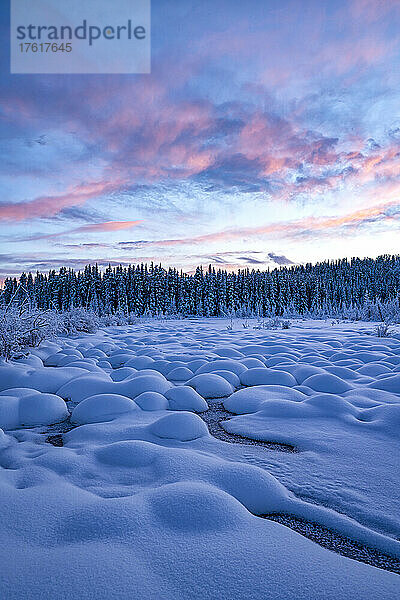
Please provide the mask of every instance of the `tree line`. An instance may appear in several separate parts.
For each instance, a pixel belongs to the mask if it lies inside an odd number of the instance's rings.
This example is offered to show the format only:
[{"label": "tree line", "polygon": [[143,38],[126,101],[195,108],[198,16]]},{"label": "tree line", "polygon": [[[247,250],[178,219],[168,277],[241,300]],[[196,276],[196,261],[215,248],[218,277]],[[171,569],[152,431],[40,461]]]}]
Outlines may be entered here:
[{"label": "tree line", "polygon": [[28,301],[31,307],[42,310],[50,309],[63,311],[81,307],[103,314],[122,313],[140,315],[222,316],[228,315],[245,316],[300,315],[331,316],[349,309],[356,310],[382,303],[395,302],[398,306],[400,289],[400,255],[384,255],[374,258],[359,258],[332,260],[311,264],[288,266],[265,270],[243,269],[233,272],[221,269],[197,267],[193,273],[189,274],[172,267],[164,269],[161,265],[149,264],[108,267],[103,271],[96,265],[88,265],[81,272],[65,267],[45,273],[22,273],[19,278],[6,278],[0,299],[4,306],[11,302],[19,305]]}]

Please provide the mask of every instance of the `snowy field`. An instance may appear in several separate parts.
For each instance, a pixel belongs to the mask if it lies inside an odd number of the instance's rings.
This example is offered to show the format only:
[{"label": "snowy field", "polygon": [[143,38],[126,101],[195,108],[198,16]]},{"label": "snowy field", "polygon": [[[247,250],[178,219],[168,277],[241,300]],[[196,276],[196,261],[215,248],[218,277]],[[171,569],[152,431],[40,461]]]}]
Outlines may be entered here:
[{"label": "snowy field", "polygon": [[180,321],[151,321],[43,343],[25,358],[0,364],[0,597],[7,600],[116,599],[164,600],[215,599],[255,600],[394,599],[400,596],[400,457],[400,333],[387,338],[374,337],[372,323],[334,324],[317,321],[300,321],[287,330],[253,329],[255,322],[232,322],[220,319],[192,319]]}]

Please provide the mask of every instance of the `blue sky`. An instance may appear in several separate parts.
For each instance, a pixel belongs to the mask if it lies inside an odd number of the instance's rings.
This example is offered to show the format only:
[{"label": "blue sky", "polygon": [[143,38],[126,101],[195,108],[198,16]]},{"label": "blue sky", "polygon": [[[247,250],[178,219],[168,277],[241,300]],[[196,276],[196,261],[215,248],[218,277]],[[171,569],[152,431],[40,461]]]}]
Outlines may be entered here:
[{"label": "blue sky", "polygon": [[272,266],[346,256],[368,256],[400,252],[399,222],[400,208],[400,2],[390,0],[302,1],[271,0],[229,1],[152,0],[152,73],[148,75],[9,75],[8,3],[2,3],[0,78],[0,275],[16,274],[24,270],[45,270],[65,265],[80,268],[90,262],[122,264],[152,260],[191,271],[197,265],[210,263],[229,269]]}]

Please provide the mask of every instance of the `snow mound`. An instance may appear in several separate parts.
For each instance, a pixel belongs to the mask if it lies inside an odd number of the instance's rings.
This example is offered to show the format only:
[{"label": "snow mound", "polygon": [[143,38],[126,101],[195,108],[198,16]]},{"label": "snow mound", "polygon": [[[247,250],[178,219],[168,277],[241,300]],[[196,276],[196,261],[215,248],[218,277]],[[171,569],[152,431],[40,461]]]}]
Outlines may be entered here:
[{"label": "snow mound", "polygon": [[193,377],[193,373],[189,368],[185,367],[177,367],[169,371],[167,375],[167,379],[171,381],[186,381],[192,377]]},{"label": "snow mound", "polygon": [[296,379],[289,373],[282,371],[266,368],[265,367],[261,368],[255,367],[257,368],[251,368],[241,374],[240,379],[242,384],[247,386],[266,385],[278,385],[293,386],[297,384]]},{"label": "snow mound", "polygon": [[136,369],[129,367],[125,366],[112,371],[110,374],[111,379],[115,382],[119,382],[137,373]]},{"label": "snow mound", "polygon": [[361,379],[360,375],[355,371],[347,367],[341,366],[329,366],[325,367],[326,372],[334,375],[346,381],[346,380],[353,381],[351,380]]},{"label": "snow mound", "polygon": [[207,373],[211,373],[219,370],[230,371],[238,375],[246,371],[246,367],[241,362],[234,360],[228,360],[218,359],[210,362],[199,367],[196,372],[196,375]]},{"label": "snow mound", "polygon": [[155,460],[159,452],[160,447],[155,444],[143,441],[127,441],[117,442],[101,447],[95,451],[95,456],[99,462],[109,465],[133,469],[134,468],[146,467],[152,464]]},{"label": "snow mound", "polygon": [[15,393],[12,389],[7,391],[9,395],[3,394],[0,395],[0,427],[6,430],[21,427],[32,427],[42,425],[49,425],[64,420],[68,415],[68,411],[64,401],[61,397],[28,389],[26,394],[16,388]]},{"label": "snow mound", "polygon": [[270,354],[269,350],[266,346],[253,344],[255,345],[248,345],[241,347],[240,351],[244,354],[243,355],[247,356],[255,354],[259,354],[263,356],[267,356]]},{"label": "snow mound", "polygon": [[265,368],[265,362],[259,358],[253,357],[249,357],[242,360],[241,359],[241,363],[247,367],[248,369],[255,368]]},{"label": "snow mound", "polygon": [[17,428],[20,424],[19,419],[19,399],[15,397],[11,396],[4,396],[6,395],[0,397],[0,427],[5,430],[13,429]]},{"label": "snow mound", "polygon": [[21,398],[25,396],[29,396],[38,393],[38,391],[32,388],[18,387],[14,388],[10,388],[0,392],[0,397],[3,396],[11,396],[19,398]]},{"label": "snow mound", "polygon": [[358,413],[357,419],[369,427],[382,432],[382,433],[399,438],[400,436],[400,404],[391,404],[389,405],[382,405],[366,409]]},{"label": "snow mound", "polygon": [[160,438],[174,439],[182,441],[189,441],[209,435],[207,426],[199,416],[190,412],[177,412],[165,416],[152,423],[149,427],[149,431],[154,435]]},{"label": "snow mound", "polygon": [[230,371],[220,370],[214,372],[214,374],[218,375],[224,378],[225,379],[235,388],[240,386],[240,378],[234,373]]},{"label": "snow mound", "polygon": [[130,358],[125,364],[126,367],[132,367],[138,370],[139,370],[150,367],[153,368],[152,366],[155,361],[154,360],[154,359],[149,356],[136,356],[138,357]]},{"label": "snow mound", "polygon": [[17,364],[22,364],[38,368],[38,367],[42,367],[44,366],[43,362],[40,357],[37,356],[33,354],[28,355],[30,356],[25,356],[21,358],[16,359],[15,358],[13,362]]},{"label": "snow mound", "polygon": [[113,382],[105,373],[102,375],[100,374],[86,375],[74,379],[59,388],[57,393],[63,398],[77,403],[91,396],[103,393],[113,393],[119,384]]},{"label": "snow mound", "polygon": [[278,399],[289,400],[293,402],[302,402],[306,397],[303,393],[294,389],[276,385],[255,386],[242,389],[237,391],[224,401],[224,405],[227,410],[233,413],[238,414],[254,413],[261,409],[264,403],[272,399]]},{"label": "snow mound", "polygon": [[164,375],[166,374],[169,369],[170,365],[170,362],[164,359],[160,359],[154,361],[151,366],[152,370],[156,371]]},{"label": "snow mound", "polygon": [[44,366],[59,366],[61,361],[68,355],[61,351],[56,353],[55,353],[48,356],[43,362]]},{"label": "snow mound", "polygon": [[348,391],[352,389],[350,385],[342,379],[332,374],[325,373],[323,374],[319,374],[313,375],[304,380],[303,384],[316,391],[329,393],[336,394],[341,394]]},{"label": "snow mound", "polygon": [[287,499],[293,497],[286,488],[272,475],[256,466],[232,462],[227,462],[217,469],[218,476],[213,478],[213,482],[236,499],[248,509],[252,514],[264,514],[284,511],[286,506]]},{"label": "snow mound", "polygon": [[133,399],[144,392],[150,391],[157,392],[164,395],[166,391],[171,388],[171,384],[163,377],[159,374],[155,375],[140,375],[136,376],[136,375],[117,384],[116,384],[119,388],[119,393],[123,394]]},{"label": "snow mound", "polygon": [[165,382],[167,380],[165,376],[157,370],[153,369],[145,368],[147,369],[142,369],[133,374],[134,377],[139,377],[146,375],[150,375],[154,377],[158,377]]},{"label": "snow mound", "polygon": [[85,360],[75,360],[72,362],[67,364],[71,367],[78,367],[81,369],[83,369],[88,372],[95,372],[102,373],[102,369],[96,365],[89,363]]},{"label": "snow mound", "polygon": [[205,373],[203,374],[196,375],[187,382],[187,385],[192,387],[204,398],[215,398],[224,397],[229,395],[235,390],[227,380],[220,376],[212,373]]},{"label": "snow mound", "polygon": [[123,414],[138,410],[137,404],[129,398],[116,394],[108,394],[104,393],[91,396],[87,398],[78,404],[73,411],[71,417],[71,421],[78,424],[96,423],[101,422],[110,421],[117,418]]},{"label": "snow mound", "polygon": [[163,395],[157,392],[152,391],[143,392],[135,397],[135,402],[142,410],[149,411],[166,410],[169,408],[169,404],[167,398]]},{"label": "snow mound", "polygon": [[8,363],[0,365],[0,390],[2,391],[14,387],[27,387],[32,388],[38,391],[49,393],[56,393],[59,388],[65,383],[79,376],[88,374],[84,369],[73,367],[66,367],[62,368],[52,367],[33,368],[26,365],[21,365]]},{"label": "snow mound", "polygon": [[184,481],[165,485],[153,491],[148,500],[150,507],[155,519],[161,526],[187,534],[196,534],[208,532],[229,531],[236,528],[251,517],[240,503],[230,495],[208,484],[197,481]]},{"label": "snow mound", "polygon": [[357,372],[362,375],[373,377],[386,373],[391,373],[391,369],[388,367],[380,363],[375,363],[371,362],[373,363],[368,363],[361,367],[357,369]]},{"label": "snow mound", "polygon": [[41,393],[34,394],[21,397],[19,401],[19,418],[21,425],[25,426],[46,425],[62,421],[68,417],[68,411],[65,403],[61,397],[53,394]]},{"label": "snow mound", "polygon": [[394,375],[387,378],[379,380],[368,385],[372,388],[389,392],[396,394],[400,394],[400,375]]},{"label": "snow mound", "polygon": [[179,410],[201,412],[208,410],[208,404],[192,387],[186,386],[180,386],[178,387],[174,387],[168,390],[165,395],[169,402],[169,408],[172,410]]},{"label": "snow mound", "polygon": [[[132,354],[123,352],[125,353],[117,353],[119,354],[112,355],[107,359],[108,361],[114,369],[124,366],[125,366],[126,363],[130,362],[131,358],[132,358]],[[132,367],[135,365],[127,365]]]},{"label": "snow mound", "polygon": [[82,353],[84,357],[93,358],[106,358],[107,354],[103,351],[97,348],[90,348],[86,350],[82,350]]},{"label": "snow mound", "polygon": [[357,360],[362,361],[360,362],[366,363],[375,362],[387,358],[387,355],[381,352],[374,352],[367,351],[363,352],[357,352],[356,355]]},{"label": "snow mound", "polygon": [[288,355],[281,355],[277,354],[279,355],[275,355],[265,361],[265,366],[270,367],[272,367],[283,364],[295,364],[294,358]]},{"label": "snow mound", "polygon": [[241,352],[236,349],[229,347],[222,347],[214,349],[214,354],[215,354],[222,357],[231,358],[240,358],[244,356]]},{"label": "snow mound", "polygon": [[188,361],[187,366],[189,368],[194,372],[195,372],[203,365],[207,364],[207,362],[209,362],[204,359],[196,359]]},{"label": "snow mound", "polygon": [[83,358],[77,357],[74,355],[66,355],[61,358],[56,366],[60,367],[65,366],[75,366],[78,362],[78,365],[85,364]]},{"label": "snow mound", "polygon": [[341,396],[330,393],[322,393],[313,395],[304,402],[304,406],[312,407],[314,415],[319,415],[323,417],[336,417],[340,418],[348,414],[356,415],[358,411],[349,400],[341,397]]}]

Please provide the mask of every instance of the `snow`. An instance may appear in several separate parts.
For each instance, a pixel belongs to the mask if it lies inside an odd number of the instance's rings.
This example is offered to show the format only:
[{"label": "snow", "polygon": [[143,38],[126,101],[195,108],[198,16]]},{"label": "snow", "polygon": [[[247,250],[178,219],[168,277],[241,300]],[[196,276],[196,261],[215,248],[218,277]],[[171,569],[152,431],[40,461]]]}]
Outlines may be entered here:
[{"label": "snow", "polygon": [[138,408],[136,403],[129,398],[121,395],[113,394],[99,394],[88,397],[76,406],[72,412],[71,421],[78,424],[93,423],[109,421],[125,413],[133,411]]},{"label": "snow", "polygon": [[232,360],[219,360],[217,359],[203,365],[196,371],[196,374],[209,373],[219,370],[229,371],[238,375],[246,371],[246,367],[238,361]]},{"label": "snow", "polygon": [[[227,329],[228,320],[196,319],[182,321],[150,321],[130,326],[104,328],[96,333],[59,338],[55,343],[45,342],[25,359],[0,364],[0,593],[6,600],[92,598],[118,600],[129,597],[193,600],[212,598],[247,600],[299,600],[379,598],[393,600],[399,593],[398,575],[338,554],[261,515],[286,514],[324,526],[356,542],[400,558],[400,541],[398,445],[400,428],[400,339],[366,336],[365,324],[324,326],[319,322],[299,322],[287,330]],[[296,451],[286,452],[219,439],[210,433],[204,420],[223,405],[230,413],[221,424],[225,431],[255,440],[291,445]],[[48,434],[60,431],[65,445],[56,448],[45,441]]]},{"label": "snow", "polygon": [[336,393],[340,394],[348,391],[352,389],[350,384],[346,383],[343,379],[334,375],[327,373],[322,374],[317,374],[310,377],[303,381],[303,385],[304,385],[316,391],[330,393],[334,394]]},{"label": "snow", "polygon": [[18,427],[26,426],[45,425],[61,421],[67,418],[68,412],[66,405],[62,398],[53,394],[41,393],[35,390],[26,388],[26,390],[16,388],[0,393],[0,427],[4,429],[14,429]]},{"label": "snow", "polygon": [[54,394],[40,393],[24,396],[19,399],[19,423],[23,426],[45,425],[64,420],[68,415],[68,410],[62,398]]},{"label": "snow", "polygon": [[187,381],[187,385],[192,387],[204,398],[218,398],[230,395],[235,390],[232,386],[225,378],[213,373],[204,373],[196,375]]},{"label": "snow", "polygon": [[[152,391],[142,392],[142,393],[135,397],[135,402],[141,409],[146,411],[165,410],[169,408],[169,403],[167,397],[157,392]],[[167,390],[166,394],[169,392]]]},{"label": "snow", "polygon": [[155,362],[154,359],[149,356],[137,356],[139,357],[134,357],[129,359],[125,365],[128,367],[132,367],[138,370],[150,367],[153,368],[152,365]]},{"label": "snow", "polygon": [[184,366],[179,366],[181,367],[176,367],[168,372],[167,375],[167,379],[171,381],[187,381],[187,380],[192,378],[194,373],[188,368]]},{"label": "snow", "polygon": [[163,417],[156,421],[150,426],[149,431],[157,437],[173,439],[184,441],[193,440],[203,436],[208,435],[208,428],[202,419],[198,416],[189,412],[181,412],[174,414],[170,414]]},{"label": "snow", "polygon": [[181,386],[177,387],[174,387],[168,390],[165,395],[169,402],[169,406],[171,410],[181,410],[201,412],[208,410],[208,405],[204,398],[191,387],[185,386]]},{"label": "snow", "polygon": [[296,379],[289,373],[272,369],[256,367],[254,368],[249,368],[248,370],[241,374],[240,379],[242,384],[248,386],[269,384],[274,385],[295,386],[297,383]]}]

